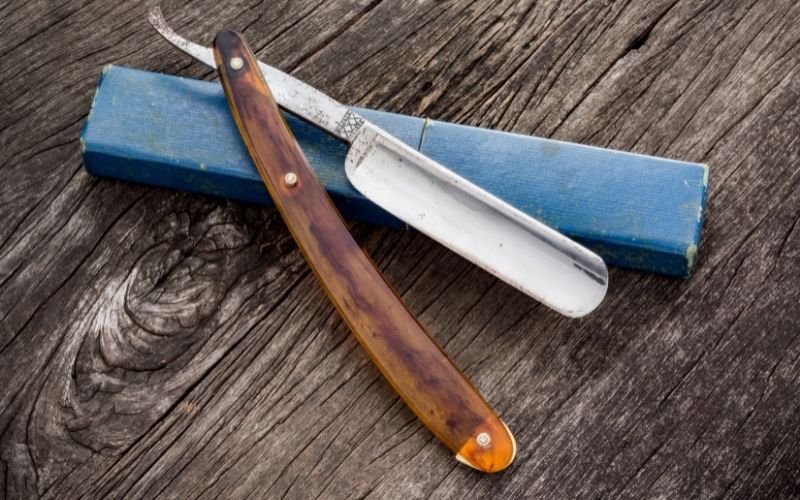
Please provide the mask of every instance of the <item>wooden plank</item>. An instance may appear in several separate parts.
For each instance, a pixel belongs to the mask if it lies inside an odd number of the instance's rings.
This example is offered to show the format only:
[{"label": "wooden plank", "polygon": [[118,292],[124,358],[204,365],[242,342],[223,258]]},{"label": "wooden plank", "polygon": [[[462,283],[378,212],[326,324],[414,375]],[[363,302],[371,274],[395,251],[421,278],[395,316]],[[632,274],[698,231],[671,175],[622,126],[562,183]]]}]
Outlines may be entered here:
[{"label": "wooden plank", "polygon": [[224,27],[240,27],[263,59],[284,68],[350,104],[707,163],[711,173],[703,252],[693,278],[683,281],[615,269],[608,300],[597,313],[577,322],[558,317],[419,235],[358,226],[357,236],[422,321],[501,413],[521,445],[517,462],[501,476],[486,477],[458,465],[401,404],[355,344],[311,277],[275,213],[254,207],[91,178],[82,170],[77,137],[88,110],[99,67],[110,62],[195,77],[212,76],[161,42],[147,25],[143,3],[12,1],[1,5],[0,138],[4,154],[0,175],[0,463],[0,489],[6,497],[143,496],[372,497],[670,496],[786,497],[797,491],[800,371],[800,169],[800,31],[800,5],[784,1],[527,2],[418,2],[413,8],[386,1],[260,3],[248,5],[207,2],[165,5],[168,21],[199,40]]}]

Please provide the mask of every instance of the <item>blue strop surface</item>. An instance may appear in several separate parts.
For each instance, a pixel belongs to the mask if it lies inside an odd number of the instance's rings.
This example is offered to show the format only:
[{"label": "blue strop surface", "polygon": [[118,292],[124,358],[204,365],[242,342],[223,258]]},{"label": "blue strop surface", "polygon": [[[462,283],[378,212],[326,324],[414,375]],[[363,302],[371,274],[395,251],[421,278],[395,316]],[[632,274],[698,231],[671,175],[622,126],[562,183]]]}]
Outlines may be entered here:
[{"label": "blue strop surface", "polygon": [[[659,158],[364,109],[358,112],[410,145],[525,212],[597,251],[609,264],[675,276],[688,276],[696,260],[706,199],[707,169],[704,165]],[[96,175],[263,204],[272,204],[233,122],[220,84],[113,66],[103,70],[91,111],[80,137],[86,169]],[[321,180],[345,217],[376,224],[403,227],[402,223],[364,198],[349,184],[343,169],[347,146],[310,125],[287,114],[287,121]]]}]

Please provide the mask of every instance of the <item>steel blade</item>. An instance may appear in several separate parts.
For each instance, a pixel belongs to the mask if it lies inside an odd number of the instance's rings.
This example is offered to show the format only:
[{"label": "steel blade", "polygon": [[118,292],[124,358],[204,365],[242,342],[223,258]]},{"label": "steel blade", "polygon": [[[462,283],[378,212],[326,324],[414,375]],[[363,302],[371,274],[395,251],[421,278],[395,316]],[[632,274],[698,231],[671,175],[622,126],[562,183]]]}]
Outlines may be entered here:
[{"label": "steel blade", "polygon": [[[259,61],[259,66],[280,107],[351,144],[345,163],[347,178],[364,196],[413,227],[528,295],[569,317],[581,317],[593,310],[604,298],[608,284],[607,267],[599,256],[418,152],[323,93],[279,70]],[[150,22],[162,36],[180,50],[211,67],[216,67],[211,49],[193,43],[178,35],[167,26],[158,7],[150,9]]]},{"label": "steel blade", "polygon": [[582,317],[597,307],[606,294],[608,279],[607,269],[601,257],[503,201],[394,138],[380,128],[368,123],[354,141],[345,162],[346,173],[351,183],[370,200],[413,227],[523,292],[559,312],[571,317]]}]

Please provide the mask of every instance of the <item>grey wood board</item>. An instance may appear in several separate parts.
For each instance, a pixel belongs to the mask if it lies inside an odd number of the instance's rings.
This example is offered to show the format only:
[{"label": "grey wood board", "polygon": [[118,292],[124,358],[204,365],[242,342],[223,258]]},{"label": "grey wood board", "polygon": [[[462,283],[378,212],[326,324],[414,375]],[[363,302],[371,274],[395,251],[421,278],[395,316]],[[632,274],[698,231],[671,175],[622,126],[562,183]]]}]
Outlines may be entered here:
[{"label": "grey wood board", "polygon": [[0,493],[9,498],[134,497],[387,498],[542,497],[791,497],[800,491],[800,63],[800,4],[790,0],[570,1],[398,1],[166,2],[162,7],[169,22],[187,36],[208,43],[221,28],[240,29],[262,58],[350,104],[699,162],[710,165],[708,212],[697,270],[687,281],[612,268],[609,295],[599,310],[580,321],[560,317],[421,235],[357,225],[354,232],[408,304],[510,425],[520,446],[516,462],[504,473],[488,477],[459,465],[390,390],[330,306],[274,210],[94,178],[83,171],[77,138],[102,65],[112,63],[198,78],[215,79],[215,75],[163,43],[146,22],[147,2],[14,0],[0,4],[0,146]]}]

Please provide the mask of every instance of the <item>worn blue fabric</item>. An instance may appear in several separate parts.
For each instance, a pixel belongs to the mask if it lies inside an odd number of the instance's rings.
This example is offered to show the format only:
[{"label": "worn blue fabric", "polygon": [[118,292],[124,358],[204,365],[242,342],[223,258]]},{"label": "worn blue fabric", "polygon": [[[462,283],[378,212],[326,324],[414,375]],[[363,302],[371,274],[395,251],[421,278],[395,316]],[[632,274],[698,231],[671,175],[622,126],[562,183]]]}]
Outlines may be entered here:
[{"label": "worn blue fabric", "polygon": [[[706,199],[707,171],[706,166],[430,120],[359,108],[359,113],[410,145],[525,212],[597,251],[610,264],[675,276],[688,276],[696,260]],[[103,70],[90,114],[80,138],[86,168],[91,174],[263,204],[272,204],[233,122],[220,84],[113,66]],[[367,200],[349,184],[343,169],[347,146],[310,125],[287,114],[287,120],[313,167],[345,217],[381,225],[403,227],[402,223]]]}]

